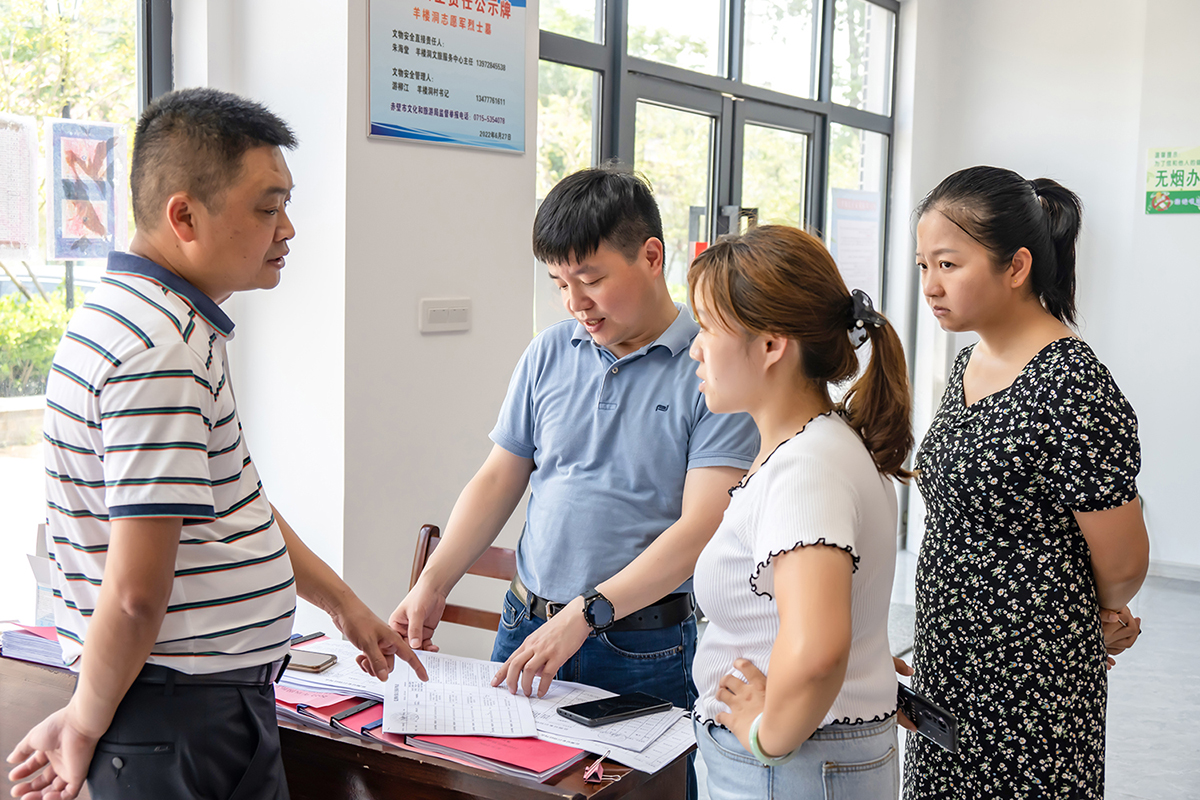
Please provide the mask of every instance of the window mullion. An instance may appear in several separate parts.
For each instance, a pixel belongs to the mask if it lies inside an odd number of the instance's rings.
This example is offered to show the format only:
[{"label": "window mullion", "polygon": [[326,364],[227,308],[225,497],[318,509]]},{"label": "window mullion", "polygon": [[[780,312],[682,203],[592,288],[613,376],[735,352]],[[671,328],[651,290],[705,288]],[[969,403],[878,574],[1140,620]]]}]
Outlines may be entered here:
[{"label": "window mullion", "polygon": [[836,0],[822,0],[822,5],[820,53],[820,63],[817,99],[823,103],[831,103],[832,85],[832,49],[835,26]]},{"label": "window mullion", "polygon": [[628,0],[608,0],[606,7],[608,23],[606,44],[610,49],[611,62],[610,83],[612,87],[609,129],[611,138],[608,155],[629,163],[633,162],[635,128],[634,115],[636,104],[634,93],[623,88],[629,85],[627,44],[628,40]]},{"label": "window mullion", "polygon": [[721,210],[722,206],[740,203],[740,181],[734,178],[738,172],[735,166],[741,163],[742,154],[740,136],[735,135],[740,121],[736,111],[737,101],[728,96],[724,96],[718,124],[716,153],[717,163],[714,173],[715,183],[713,195],[714,200],[712,214],[709,221],[710,239],[715,240],[716,236],[725,232],[721,227]]},{"label": "window mullion", "polygon": [[739,83],[744,79],[744,60],[745,0],[729,0],[728,15],[729,20],[727,42],[728,53],[727,68],[727,76],[732,80]]},{"label": "window mullion", "polygon": [[139,116],[154,99],[173,89],[172,33],[172,11],[171,0],[139,0],[137,7],[138,64],[137,69],[137,96]]},{"label": "window mullion", "polygon": [[539,33],[539,59],[585,68],[601,72],[607,71],[611,66],[611,58],[608,46],[584,41],[565,35],[541,29]]}]

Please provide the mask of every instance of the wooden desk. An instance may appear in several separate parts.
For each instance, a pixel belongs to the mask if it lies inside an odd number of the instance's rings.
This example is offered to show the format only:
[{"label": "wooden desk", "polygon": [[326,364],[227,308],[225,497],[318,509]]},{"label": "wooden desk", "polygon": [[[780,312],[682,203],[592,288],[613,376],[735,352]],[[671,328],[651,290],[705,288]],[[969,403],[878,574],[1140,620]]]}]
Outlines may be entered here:
[{"label": "wooden desk", "polygon": [[[686,782],[686,757],[681,757],[653,776],[632,770],[620,780],[600,786],[585,784],[581,778],[587,761],[579,763],[544,784],[492,773],[336,734],[300,726],[279,726],[285,768],[292,800],[331,800],[338,797],[359,800],[384,800],[391,797],[406,800],[463,800],[470,797],[492,800],[536,800],[597,798],[601,800],[665,800],[684,797]],[[33,725],[67,702],[75,686],[75,676],[70,672],[0,657],[0,758],[5,757]],[[11,786],[6,777],[7,764],[0,780],[0,796],[7,796]]]}]

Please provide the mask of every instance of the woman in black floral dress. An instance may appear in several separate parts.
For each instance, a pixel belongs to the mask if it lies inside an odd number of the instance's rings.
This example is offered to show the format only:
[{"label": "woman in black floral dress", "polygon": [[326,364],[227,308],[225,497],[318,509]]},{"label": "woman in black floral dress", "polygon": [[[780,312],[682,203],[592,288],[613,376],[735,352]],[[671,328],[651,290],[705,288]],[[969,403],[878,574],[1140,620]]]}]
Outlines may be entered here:
[{"label": "woman in black floral dress", "polygon": [[934,189],[918,208],[918,256],[924,296],[945,331],[977,331],[981,341],[959,353],[941,405],[916,457],[919,487],[928,510],[918,566],[914,688],[954,714],[959,722],[960,749],[953,755],[917,735],[907,737],[905,800],[929,798],[1103,798],[1107,640],[1110,655],[1131,644],[1139,626],[1126,607],[1145,577],[1149,545],[1134,482],[1141,463],[1136,417],[1107,370],[1069,326],[1074,320],[1074,247],[1081,220],[1078,198],[1053,180],[1027,181],[1009,170],[978,167],[955,173]]}]

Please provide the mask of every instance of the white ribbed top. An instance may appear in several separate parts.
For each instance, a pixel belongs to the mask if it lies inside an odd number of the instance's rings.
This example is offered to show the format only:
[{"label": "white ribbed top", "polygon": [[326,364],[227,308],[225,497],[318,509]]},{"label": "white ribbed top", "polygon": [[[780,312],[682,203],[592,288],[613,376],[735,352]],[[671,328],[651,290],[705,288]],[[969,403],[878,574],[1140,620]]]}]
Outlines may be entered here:
[{"label": "white ribbed top", "polygon": [[855,565],[851,589],[852,640],[845,682],[821,726],[834,722],[851,723],[885,718],[895,712],[897,684],[887,638],[887,623],[896,556],[897,503],[894,482],[880,474],[857,433],[836,413],[814,418],[801,433],[780,445],[755,474],[734,491],[723,521],[697,562],[694,581],[697,602],[710,621],[699,643],[694,665],[694,678],[699,694],[693,716],[707,724],[728,707],[715,699],[720,679],[733,671],[734,659],[745,657],[769,675],[770,652],[779,633],[779,616],[773,594],[773,556],[807,545],[834,545],[853,554]]}]

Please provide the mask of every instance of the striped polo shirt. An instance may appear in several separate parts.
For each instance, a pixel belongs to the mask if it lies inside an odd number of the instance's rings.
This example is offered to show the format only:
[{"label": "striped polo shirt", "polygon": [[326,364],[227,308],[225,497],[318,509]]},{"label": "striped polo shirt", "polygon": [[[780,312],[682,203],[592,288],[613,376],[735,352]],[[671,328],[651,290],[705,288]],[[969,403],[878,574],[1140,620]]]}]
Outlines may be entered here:
[{"label": "striped polo shirt", "polygon": [[101,285],[74,315],[56,353],[47,386],[44,434],[47,498],[47,545],[57,569],[54,578],[57,630],[67,664],[79,659],[104,573],[111,520],[122,518],[183,517],[169,606],[148,662],[192,674],[217,672],[270,662],[286,654],[295,610],[294,576],[284,540],[245,444],[228,375],[226,344],[235,326],[211,299],[180,277],[141,257],[113,252]]}]

